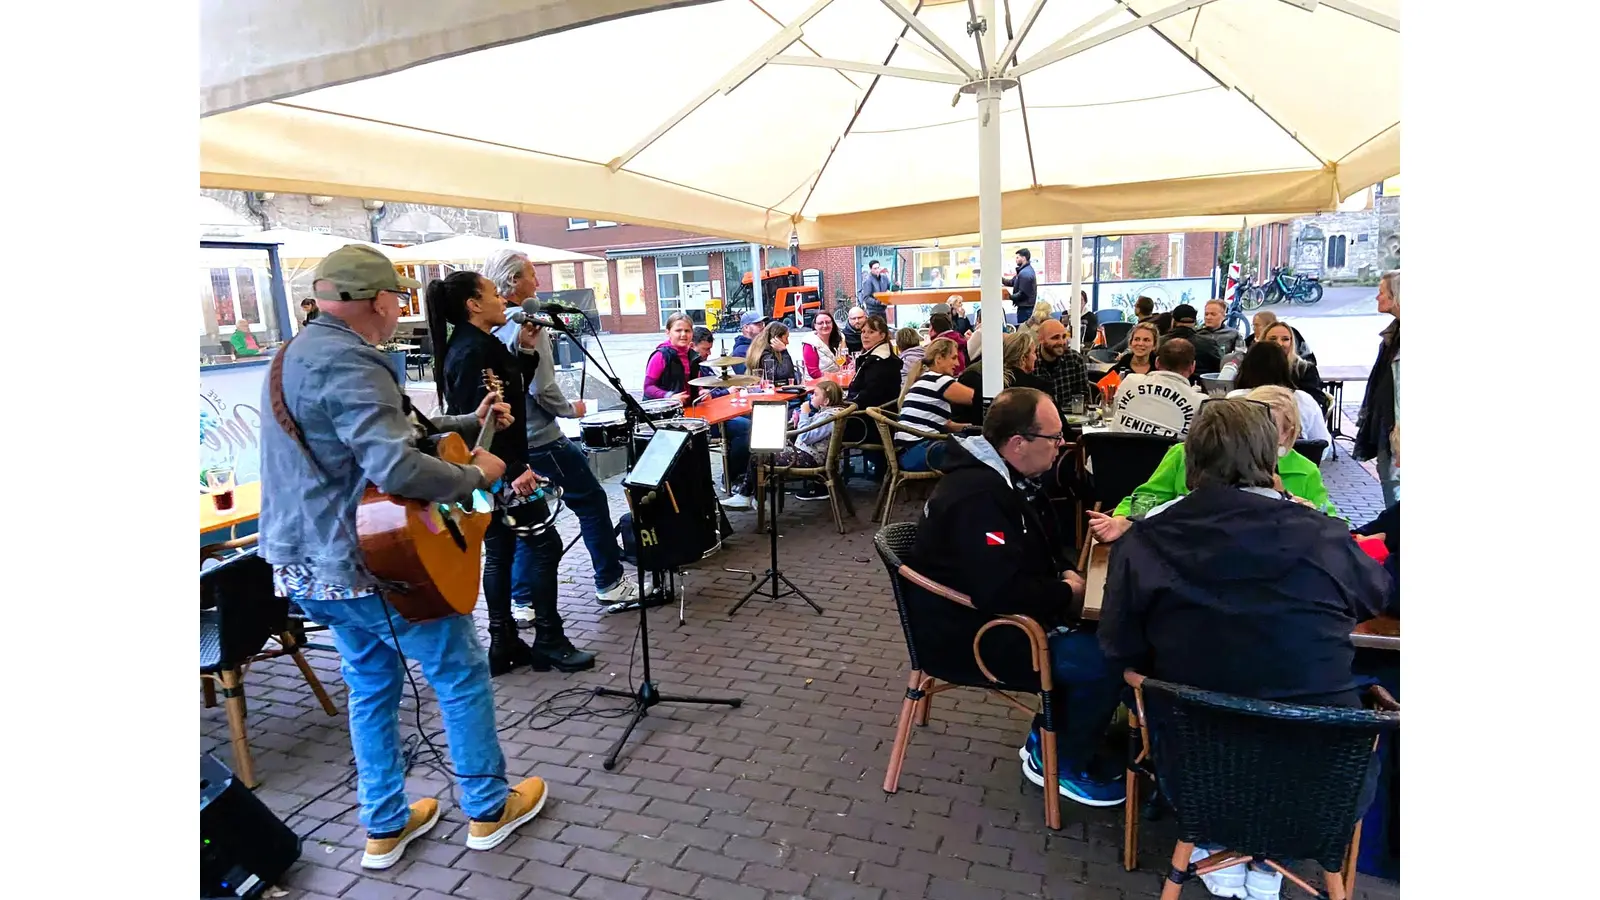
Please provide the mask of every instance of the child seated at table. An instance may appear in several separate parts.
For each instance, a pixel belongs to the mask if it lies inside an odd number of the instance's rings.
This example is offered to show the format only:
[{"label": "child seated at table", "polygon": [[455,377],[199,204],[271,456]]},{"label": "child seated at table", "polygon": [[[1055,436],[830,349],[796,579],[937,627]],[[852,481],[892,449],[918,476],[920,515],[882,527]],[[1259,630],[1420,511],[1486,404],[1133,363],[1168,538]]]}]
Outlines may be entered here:
[{"label": "child seated at table", "polygon": [[[826,464],[828,447],[835,425],[833,421],[846,407],[841,386],[828,378],[816,383],[799,408],[798,433],[789,439],[785,448],[773,454],[772,464],[779,467],[815,468]],[[749,508],[756,483],[756,471],[767,462],[754,455],[733,499],[722,503],[727,508]],[[809,481],[795,494],[796,499],[807,500],[825,499],[828,495],[825,487],[816,481]],[[812,425],[818,425],[810,430],[800,430]]]}]

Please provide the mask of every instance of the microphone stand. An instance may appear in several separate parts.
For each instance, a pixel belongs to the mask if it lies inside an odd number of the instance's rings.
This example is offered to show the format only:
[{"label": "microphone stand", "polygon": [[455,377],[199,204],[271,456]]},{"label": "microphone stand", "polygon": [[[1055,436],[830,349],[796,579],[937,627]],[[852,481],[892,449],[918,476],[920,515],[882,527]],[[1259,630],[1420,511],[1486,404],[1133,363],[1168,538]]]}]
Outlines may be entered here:
[{"label": "microphone stand", "polygon": [[[662,703],[729,706],[738,709],[742,704],[742,698],[716,698],[664,695],[658,692],[652,676],[649,646],[648,612],[651,607],[668,603],[669,590],[658,572],[657,583],[662,592],[661,603],[646,602],[644,569],[636,564],[639,594],[638,605],[642,669],[641,682],[630,691],[599,687],[594,689],[594,696],[615,697],[629,700],[632,711],[631,718],[603,761],[605,771],[615,770],[622,749],[635,729],[651,708]],[[629,470],[636,462],[632,437],[639,423],[653,420],[638,401],[625,389],[615,374],[603,366],[580,341],[575,341],[587,359],[595,364],[597,369],[618,394],[624,404],[629,438],[627,445]],[[557,319],[553,330],[570,335],[570,331]]]}]

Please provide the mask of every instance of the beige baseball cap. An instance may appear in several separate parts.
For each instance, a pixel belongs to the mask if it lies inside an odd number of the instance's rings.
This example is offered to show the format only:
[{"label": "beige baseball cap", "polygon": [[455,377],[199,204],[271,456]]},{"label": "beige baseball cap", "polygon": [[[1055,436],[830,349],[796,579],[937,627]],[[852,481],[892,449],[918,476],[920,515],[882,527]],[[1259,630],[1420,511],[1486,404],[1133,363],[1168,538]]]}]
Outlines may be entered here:
[{"label": "beige baseball cap", "polygon": [[345,301],[373,299],[380,291],[416,290],[422,286],[419,282],[400,275],[386,256],[375,248],[352,243],[339,249],[324,258],[314,271],[313,282],[326,281],[333,283],[333,290],[314,290],[314,295],[318,300]]}]

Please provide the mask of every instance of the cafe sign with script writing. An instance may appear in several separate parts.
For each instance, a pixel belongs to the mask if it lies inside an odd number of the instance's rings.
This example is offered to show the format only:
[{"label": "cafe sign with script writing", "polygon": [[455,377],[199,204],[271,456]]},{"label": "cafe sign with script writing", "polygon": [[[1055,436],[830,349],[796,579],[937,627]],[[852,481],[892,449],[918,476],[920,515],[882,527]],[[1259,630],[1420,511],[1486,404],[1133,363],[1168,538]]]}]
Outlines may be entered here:
[{"label": "cafe sign with script writing", "polygon": [[200,382],[200,471],[212,466],[227,465],[234,467],[236,483],[249,483],[261,480],[259,455],[261,416],[259,409],[263,379],[268,369],[264,364],[214,369],[202,372]]}]

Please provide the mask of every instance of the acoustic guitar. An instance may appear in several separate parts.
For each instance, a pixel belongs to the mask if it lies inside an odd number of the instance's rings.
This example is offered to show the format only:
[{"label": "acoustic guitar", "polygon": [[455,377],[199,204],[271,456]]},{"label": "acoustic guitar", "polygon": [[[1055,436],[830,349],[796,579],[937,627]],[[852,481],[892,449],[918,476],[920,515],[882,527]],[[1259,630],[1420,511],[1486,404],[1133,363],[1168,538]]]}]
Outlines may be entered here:
[{"label": "acoustic guitar", "polygon": [[[406,621],[421,622],[472,612],[479,596],[483,540],[492,517],[492,504],[482,490],[474,491],[470,504],[429,502],[388,495],[369,484],[357,512],[357,534],[368,568],[380,579],[406,586],[385,596]],[[459,464],[471,464],[472,454],[459,434],[445,433],[424,439],[423,450],[444,461]],[[502,384],[492,371],[485,370],[483,383],[495,402],[501,402]],[[496,430],[492,413],[484,423],[475,447],[486,450]]]}]

